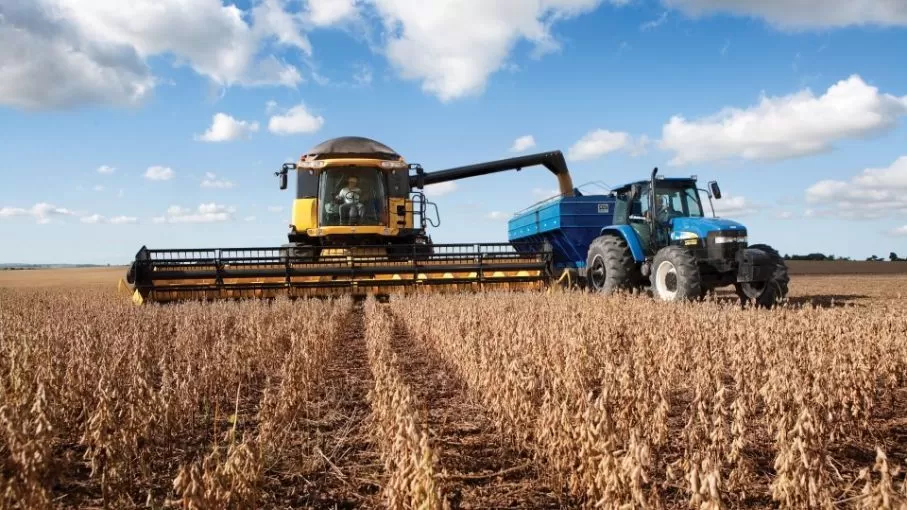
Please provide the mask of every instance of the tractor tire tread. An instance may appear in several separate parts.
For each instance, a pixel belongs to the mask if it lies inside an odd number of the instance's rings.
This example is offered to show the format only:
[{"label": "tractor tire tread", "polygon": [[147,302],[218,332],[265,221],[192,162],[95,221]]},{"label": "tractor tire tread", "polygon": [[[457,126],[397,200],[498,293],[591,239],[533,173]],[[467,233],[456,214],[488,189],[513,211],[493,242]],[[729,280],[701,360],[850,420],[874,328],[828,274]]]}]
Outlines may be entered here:
[{"label": "tractor tire tread", "polygon": [[677,292],[676,301],[686,300],[690,301],[702,299],[703,294],[701,280],[701,276],[696,258],[690,251],[679,246],[666,246],[658,251],[654,257],[650,277],[651,287],[656,298],[659,298],[656,283],[658,268],[663,261],[668,261],[673,264],[677,275]]},{"label": "tractor tire tread", "polygon": [[598,254],[602,257],[606,272],[604,285],[598,290],[605,294],[611,294],[617,291],[632,289],[634,280],[635,262],[627,242],[621,237],[613,235],[602,235],[593,240],[588,251],[587,262],[587,270],[591,269],[594,259]]},{"label": "tractor tire tread", "polygon": [[755,304],[760,307],[766,308],[770,308],[775,305],[778,301],[783,301],[788,296],[790,279],[787,266],[779,252],[769,245],[765,244],[748,245],[748,249],[757,249],[767,254],[776,265],[775,270],[769,283],[774,284],[767,287],[765,292],[755,300]]}]

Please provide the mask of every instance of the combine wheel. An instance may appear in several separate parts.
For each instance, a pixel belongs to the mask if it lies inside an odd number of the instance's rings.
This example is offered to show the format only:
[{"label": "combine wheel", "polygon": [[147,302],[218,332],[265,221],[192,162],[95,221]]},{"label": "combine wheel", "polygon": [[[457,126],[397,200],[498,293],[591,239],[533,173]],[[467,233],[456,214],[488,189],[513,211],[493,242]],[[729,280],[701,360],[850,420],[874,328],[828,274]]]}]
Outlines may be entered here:
[{"label": "combine wheel", "polygon": [[787,267],[783,259],[778,252],[769,245],[761,244],[748,246],[749,249],[757,249],[768,255],[774,265],[774,268],[771,279],[766,282],[748,282],[735,284],[736,291],[743,305],[752,300],[757,307],[770,308],[786,299],[790,280]]},{"label": "combine wheel", "polygon": [[701,277],[695,257],[687,250],[679,246],[668,246],[658,251],[654,258],[650,279],[653,292],[656,298],[664,301],[699,300],[702,294]]},{"label": "combine wheel", "polygon": [[588,251],[586,269],[586,280],[589,288],[595,292],[606,294],[611,294],[619,290],[627,290],[633,288],[635,268],[635,262],[625,238],[612,235],[604,235],[593,240]]}]

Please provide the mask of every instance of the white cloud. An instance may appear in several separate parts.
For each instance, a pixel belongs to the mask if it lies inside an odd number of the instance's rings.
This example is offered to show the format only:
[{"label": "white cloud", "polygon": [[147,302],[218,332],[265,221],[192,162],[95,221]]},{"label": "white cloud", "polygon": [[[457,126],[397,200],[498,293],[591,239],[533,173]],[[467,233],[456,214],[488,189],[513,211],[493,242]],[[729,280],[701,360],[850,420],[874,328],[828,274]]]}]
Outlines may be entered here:
[{"label": "white cloud", "polygon": [[737,218],[756,214],[761,208],[744,197],[740,196],[725,196],[720,199],[713,200],[713,204],[717,217]]},{"label": "white cloud", "polygon": [[775,218],[781,220],[786,220],[793,219],[795,214],[790,211],[780,211],[775,214]]},{"label": "white cloud", "polygon": [[257,219],[256,218],[255,216],[248,216],[244,218],[244,221],[249,222],[253,222]]},{"label": "white cloud", "polygon": [[806,202],[817,207],[813,215],[835,216],[850,219],[877,219],[892,213],[907,214],[907,156],[902,156],[887,167],[866,169],[848,181],[836,180],[820,180],[806,190]]},{"label": "white cloud", "polygon": [[373,73],[370,66],[363,64],[359,64],[355,66],[355,71],[353,75],[353,84],[358,87],[366,87],[372,83],[373,79]]},{"label": "white cloud", "polygon": [[81,216],[80,221],[87,224],[111,224],[115,225],[128,224],[134,224],[138,222],[137,217],[125,216],[116,216],[109,219],[99,214],[95,214],[87,216]]},{"label": "white cloud", "polygon": [[831,86],[824,95],[817,97],[808,89],[783,97],[761,97],[759,104],[746,109],[726,108],[714,115],[691,122],[680,116],[674,116],[664,125],[661,147],[677,153],[670,163],[676,165],[739,158],[747,160],[777,160],[804,156],[830,150],[837,141],[849,138],[867,137],[894,128],[899,117],[907,114],[907,96],[899,97],[880,93],[877,88],[867,84],[856,74]]},{"label": "white cloud", "polygon": [[[602,0],[549,0],[535,1],[513,0],[499,1],[477,0],[444,0],[422,1],[394,0],[371,0],[382,20],[387,34],[384,54],[403,78],[421,82],[423,90],[445,101],[482,93],[490,75],[503,68],[511,51],[519,41],[526,40],[534,46],[534,56],[538,57],[559,49],[559,44],[550,29],[555,23],[594,10]],[[611,3],[622,4],[627,2],[622,0]]]},{"label": "white cloud", "polygon": [[42,202],[34,205],[29,209],[14,207],[4,207],[0,208],[0,219],[7,218],[25,216],[29,216],[33,218],[40,224],[50,223],[55,217],[72,216],[76,214],[69,209],[58,207],[52,204]]},{"label": "white cloud", "polygon": [[440,197],[451,193],[457,189],[457,186],[455,182],[450,181],[434,184],[424,186],[423,192],[426,197]]},{"label": "white cloud", "polygon": [[105,190],[105,187],[102,185],[95,185],[94,187],[93,185],[93,190],[97,192],[100,192]]},{"label": "white cloud", "polygon": [[279,135],[302,134],[309,134],[317,132],[323,125],[325,121],[324,117],[311,114],[302,103],[291,108],[282,115],[275,115],[270,118],[268,126],[269,131]]},{"label": "white cloud", "polygon": [[172,179],[174,175],[174,171],[170,167],[156,166],[151,166],[145,171],[144,177],[149,180],[156,181],[164,181]]},{"label": "white cloud", "polygon": [[302,81],[298,69],[275,58],[276,47],[291,48],[311,56],[311,47],[303,31],[304,16],[286,11],[284,0],[263,0],[247,11],[218,0],[138,0],[127,2],[116,0],[4,0],[0,14],[0,104],[32,109],[69,107],[84,104],[138,105],[150,96],[158,81],[152,74],[148,61],[152,57],[169,58],[175,66],[186,66],[220,86],[245,85],[281,85],[293,87]]},{"label": "white cloud", "polygon": [[284,207],[280,206],[270,206],[267,208],[269,212],[274,213],[280,213],[284,211]]},{"label": "white cloud", "polygon": [[664,24],[668,16],[668,12],[664,11],[659,17],[653,20],[644,23],[639,26],[642,31],[647,31],[655,29]]},{"label": "white cloud", "polygon": [[80,217],[80,221],[83,223],[90,224],[96,224],[101,223],[105,221],[104,217],[98,214],[92,214],[94,215]]},{"label": "white cloud", "polygon": [[200,184],[202,188],[227,189],[235,187],[233,181],[218,179],[216,174],[210,172],[206,172],[205,177]]},{"label": "white cloud", "polygon": [[278,104],[276,101],[272,100],[268,100],[265,104],[265,111],[268,115],[269,114],[273,112],[277,109]]},{"label": "white cloud", "polygon": [[890,232],[892,235],[901,236],[907,236],[907,225],[903,225],[905,226],[898,227],[894,229]]},{"label": "white cloud", "polygon": [[499,211],[492,211],[486,215],[486,219],[494,221],[504,221],[508,219],[511,215],[507,213]]},{"label": "white cloud", "polygon": [[313,24],[317,26],[329,26],[355,17],[357,13],[356,3],[355,0],[308,0],[307,19]]},{"label": "white cloud", "polygon": [[98,167],[96,171],[100,174],[113,174],[116,170],[115,168],[105,165],[101,165],[103,166]]},{"label": "white cloud", "polygon": [[248,139],[252,133],[259,131],[259,123],[238,120],[231,116],[224,113],[217,113],[213,116],[211,125],[203,135],[195,135],[195,139],[199,141],[216,142],[232,141],[242,139]]},{"label": "white cloud", "polygon": [[197,209],[193,210],[175,205],[168,208],[164,216],[154,217],[152,223],[213,223],[231,221],[236,210],[234,207],[230,207],[213,203],[199,205]]},{"label": "white cloud", "polygon": [[567,158],[574,161],[578,161],[594,159],[609,153],[628,148],[633,143],[630,135],[624,132],[614,132],[602,129],[597,129],[586,134],[578,141],[571,146],[568,150]]},{"label": "white cloud", "polygon": [[837,27],[872,24],[876,25],[903,26],[907,25],[907,3],[900,0],[821,0],[820,4],[815,0],[662,0],[666,6],[677,8],[692,16],[699,16],[711,13],[721,12],[762,18],[777,26],[787,28],[824,27]]},{"label": "white cloud", "polygon": [[536,142],[532,135],[525,135],[517,138],[513,143],[510,149],[511,152],[522,152],[527,150],[536,146]]}]

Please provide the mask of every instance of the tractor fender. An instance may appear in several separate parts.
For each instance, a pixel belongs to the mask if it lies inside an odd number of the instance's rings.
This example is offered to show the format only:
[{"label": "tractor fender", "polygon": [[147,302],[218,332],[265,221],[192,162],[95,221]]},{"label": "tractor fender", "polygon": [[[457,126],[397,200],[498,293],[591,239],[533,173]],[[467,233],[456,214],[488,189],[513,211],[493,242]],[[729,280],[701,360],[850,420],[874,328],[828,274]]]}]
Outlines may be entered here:
[{"label": "tractor fender", "polygon": [[645,254],[637,233],[630,225],[612,225],[603,228],[601,231],[601,235],[616,235],[625,239],[630,249],[632,256],[636,262],[641,262],[645,261]]}]

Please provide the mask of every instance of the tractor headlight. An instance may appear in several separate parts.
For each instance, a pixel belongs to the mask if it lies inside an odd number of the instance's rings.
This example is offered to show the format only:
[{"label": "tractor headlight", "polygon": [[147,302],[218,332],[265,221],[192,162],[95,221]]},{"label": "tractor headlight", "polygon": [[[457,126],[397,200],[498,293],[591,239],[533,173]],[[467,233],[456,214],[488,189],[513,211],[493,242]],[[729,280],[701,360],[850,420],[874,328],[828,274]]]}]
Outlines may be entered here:
[{"label": "tractor headlight", "polygon": [[728,243],[747,243],[747,236],[715,236],[715,243],[719,244]]},{"label": "tractor headlight", "polygon": [[699,236],[695,233],[686,231],[682,231],[678,232],[672,232],[671,236],[673,240],[698,240]]}]

